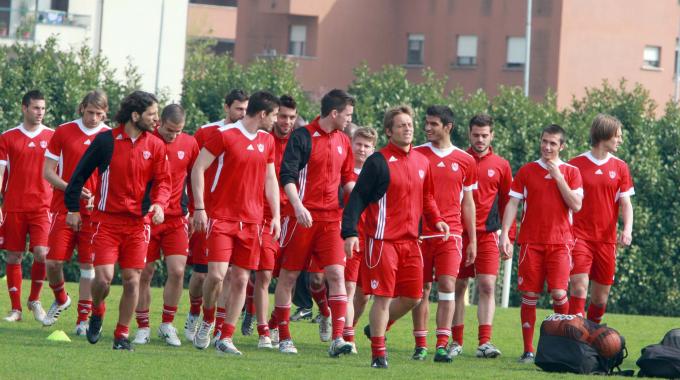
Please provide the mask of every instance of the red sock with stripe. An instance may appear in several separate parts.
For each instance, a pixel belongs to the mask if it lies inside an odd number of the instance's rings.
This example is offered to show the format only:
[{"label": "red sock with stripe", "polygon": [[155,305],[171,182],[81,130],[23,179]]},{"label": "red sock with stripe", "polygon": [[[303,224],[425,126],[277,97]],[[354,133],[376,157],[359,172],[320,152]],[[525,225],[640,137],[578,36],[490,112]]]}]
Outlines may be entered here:
[{"label": "red sock with stripe", "polygon": [[412,334],[413,334],[415,342],[415,346],[418,347],[427,347],[427,335],[428,331],[426,330],[413,330]]},{"label": "red sock with stripe", "polygon": [[269,328],[268,324],[258,324],[257,327],[258,335],[261,336],[265,336],[269,337],[270,335]]},{"label": "red sock with stripe", "polygon": [[87,321],[91,311],[92,311],[92,300],[82,300],[82,299],[78,301],[77,318],[76,324],[80,323],[81,322]]},{"label": "red sock with stripe", "polygon": [[272,310],[268,324],[269,329],[278,329],[278,321],[276,317],[276,309]]},{"label": "red sock with stripe", "polygon": [[7,286],[11,303],[12,310],[22,311],[21,300],[22,276],[22,271],[21,264],[6,264],[6,276]]},{"label": "red sock with stripe", "polygon": [[222,330],[221,329],[222,325],[226,317],[226,309],[224,308],[218,307],[216,308],[215,319],[215,328],[212,336],[216,336],[217,332]]},{"label": "red sock with stripe", "polygon": [[127,338],[129,335],[129,327],[125,325],[118,323],[114,331],[114,338],[116,339]]},{"label": "red sock with stripe", "polygon": [[40,293],[43,286],[43,283],[46,277],[46,265],[44,262],[34,261],[31,267],[31,289],[28,300],[29,302],[34,301],[38,301],[40,298]]},{"label": "red sock with stripe", "polygon": [[203,298],[201,297],[194,297],[190,296],[190,314],[195,315],[199,315],[201,311],[202,301],[203,303]]},{"label": "red sock with stripe", "polygon": [[138,328],[148,328],[150,327],[149,318],[149,309],[145,309],[147,310],[136,310],[135,312],[137,324]]},{"label": "red sock with stripe", "polygon": [[98,305],[94,305],[94,302],[92,305],[92,314],[93,316],[97,316],[103,318],[105,314],[106,310],[106,305],[104,301],[103,301]]},{"label": "red sock with stripe", "polygon": [[585,298],[577,297],[572,295],[570,300],[569,301],[569,310],[568,314],[572,315],[576,315],[585,316],[585,308],[586,300]]},{"label": "red sock with stripe", "polygon": [[67,294],[65,290],[64,281],[60,281],[62,282],[52,285],[54,284],[49,284],[49,285],[53,292],[56,302],[60,305],[62,305],[66,303],[68,298]]},{"label": "red sock with stripe", "polygon": [[452,326],[452,341],[456,342],[457,343],[461,346],[463,345],[464,328],[464,324],[459,324],[461,325],[456,325]]},{"label": "red sock with stripe", "polygon": [[524,352],[534,352],[533,343],[534,328],[536,317],[536,305],[538,297],[523,295],[521,298],[521,305],[520,310],[522,327],[522,331],[524,347]]},{"label": "red sock with stripe", "polygon": [[553,302],[553,309],[555,313],[562,314],[568,314],[569,312],[569,300],[567,295],[565,293],[565,295],[559,298],[552,298]]},{"label": "red sock with stripe", "polygon": [[203,321],[209,324],[210,324],[214,323],[216,319],[215,316],[216,313],[215,308],[206,308],[204,304],[203,309]]},{"label": "red sock with stripe", "polygon": [[318,289],[311,289],[310,287],[310,292],[312,297],[316,303],[319,309],[320,314],[325,317],[329,317],[331,313],[331,309],[329,307],[329,300],[327,297],[327,291],[325,285]]},{"label": "red sock with stripe", "polygon": [[492,332],[492,325],[488,324],[490,325],[479,325],[478,332],[478,336],[479,346],[489,342],[491,340]]},{"label": "red sock with stripe", "polygon": [[343,339],[347,342],[354,342],[354,338],[355,334],[354,328],[353,326],[347,327],[346,325],[343,329]]},{"label": "red sock with stripe", "polygon": [[452,333],[450,328],[446,327],[438,327],[436,330],[436,337],[437,339],[436,344],[436,348],[446,347],[449,339]]},{"label": "red sock with stripe", "polygon": [[177,306],[173,306],[165,305],[164,303],[163,308],[162,319],[162,323],[173,323],[175,315],[177,311],[178,307]]},{"label": "red sock with stripe", "polygon": [[254,295],[254,284],[253,284],[250,279],[247,283],[246,292],[246,296],[244,308],[247,313],[253,315],[255,314]]},{"label": "red sock with stripe", "polygon": [[235,330],[235,326],[232,324],[225,322],[223,322],[220,329],[221,333],[220,334],[220,339],[232,339]]},{"label": "red sock with stripe", "polygon": [[371,337],[371,345],[372,357],[373,359],[379,357],[385,357],[386,355],[385,337],[383,336],[379,336],[374,337]]},{"label": "red sock with stripe", "polygon": [[599,305],[597,305],[591,302],[591,303],[588,308],[587,317],[587,319],[596,323],[600,324],[605,313],[607,304]]},{"label": "red sock with stripe", "polygon": [[345,325],[345,320],[348,300],[346,295],[332,295],[328,297],[328,302],[330,306],[330,313],[332,316],[332,339],[341,338],[343,334],[343,330]]},{"label": "red sock with stripe", "polygon": [[275,310],[274,310],[278,326],[279,332],[279,340],[281,341],[291,339],[289,327],[290,315],[290,305],[283,306],[275,306]]}]

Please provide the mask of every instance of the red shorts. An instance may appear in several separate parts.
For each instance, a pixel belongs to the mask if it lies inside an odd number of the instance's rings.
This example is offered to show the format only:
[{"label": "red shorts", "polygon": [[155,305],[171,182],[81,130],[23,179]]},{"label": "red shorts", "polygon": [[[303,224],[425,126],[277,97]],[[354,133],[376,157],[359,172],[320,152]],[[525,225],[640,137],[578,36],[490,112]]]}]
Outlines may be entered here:
[{"label": "red shorts", "polygon": [[52,215],[52,223],[50,227],[48,242],[49,251],[48,249],[47,260],[62,261],[70,261],[74,250],[77,246],[78,256],[78,262],[82,264],[93,264],[93,255],[92,236],[94,233],[93,225],[90,220],[89,216],[82,215],[82,221],[81,230],[77,232],[66,224],[66,214],[57,212]]},{"label": "red shorts", "polygon": [[335,221],[327,222],[321,221],[317,221],[313,223],[312,227],[306,228],[298,225],[294,218],[290,218],[286,223],[287,227],[290,231],[286,241],[282,241],[281,247],[282,263],[282,268],[291,271],[300,271],[308,269],[312,258],[320,269],[330,265],[345,265],[345,257],[343,245],[343,241],[340,235],[340,221]]},{"label": "red shorts", "polygon": [[215,219],[210,219],[208,224],[207,235],[207,244],[208,262],[225,262],[245,269],[254,270],[258,268],[260,252],[260,227],[254,223],[246,223]]},{"label": "red shorts", "polygon": [[274,239],[270,232],[270,225],[268,221],[264,221],[261,239],[260,257],[257,271],[272,271],[275,269],[277,260],[279,255],[279,241]]},{"label": "red shorts", "polygon": [[555,289],[567,290],[572,263],[571,258],[571,245],[567,244],[531,244],[522,244],[520,248],[518,271],[518,289],[523,292],[530,292],[541,293],[544,287],[544,283],[547,279],[548,287],[548,291]]},{"label": "red shorts", "polygon": [[150,226],[142,223],[124,224],[117,224],[101,222],[92,223],[94,231],[92,238],[93,248],[93,260],[94,266],[111,265],[118,263],[121,269],[143,269],[145,266],[148,247],[150,236]]},{"label": "red shorts", "polygon": [[200,273],[207,273],[207,262],[208,264],[206,245],[206,236],[205,232],[200,232],[196,231],[191,234],[189,241],[189,252],[187,261],[187,265],[193,265],[193,270]]},{"label": "red shorts", "polygon": [[183,216],[167,217],[161,225],[151,225],[151,237],[148,248],[147,255],[147,263],[151,263],[161,258],[161,249],[164,256],[179,255],[187,256],[189,251],[188,234],[188,220]]},{"label": "red shorts", "polygon": [[28,234],[30,238],[29,249],[36,247],[48,247],[48,239],[51,222],[51,215],[49,210],[45,210],[33,212],[7,212],[5,216],[3,224],[4,232],[4,247],[7,251],[16,252],[24,252],[26,249],[26,235]]},{"label": "red shorts", "polygon": [[588,274],[591,279],[603,285],[613,285],[616,268],[616,251],[617,247],[615,243],[596,242],[577,239],[572,252],[573,264],[572,275],[577,274]]},{"label": "red shorts", "polygon": [[368,238],[366,244],[364,258],[362,266],[362,285],[365,294],[369,294],[392,298],[401,296],[418,299],[422,297],[423,285],[423,260],[417,240],[385,241]]},{"label": "red shorts", "polygon": [[313,256],[310,261],[309,265],[306,271],[309,273],[324,273],[324,270],[322,266],[321,268],[314,258]]},{"label": "red shorts", "polygon": [[[500,253],[498,245],[498,236],[496,232],[489,232],[477,231],[477,255],[473,265],[465,266],[465,260],[462,259],[458,277],[460,279],[474,278],[477,274],[497,276],[500,264]],[[469,241],[467,234],[463,234],[463,252],[466,252]]]},{"label": "red shorts", "polygon": [[462,259],[462,250],[463,244],[461,236],[457,235],[452,235],[445,241],[440,238],[432,238],[423,240],[420,247],[422,252],[423,262],[423,282],[428,283],[436,279],[441,275],[447,275],[456,278]]},{"label": "red shorts", "polygon": [[361,287],[361,280],[362,275],[361,264],[363,260],[364,256],[364,244],[365,239],[361,235],[359,238],[359,243],[360,251],[358,252],[355,251],[350,259],[346,260],[346,264],[344,273],[345,281],[348,282],[355,282]]}]

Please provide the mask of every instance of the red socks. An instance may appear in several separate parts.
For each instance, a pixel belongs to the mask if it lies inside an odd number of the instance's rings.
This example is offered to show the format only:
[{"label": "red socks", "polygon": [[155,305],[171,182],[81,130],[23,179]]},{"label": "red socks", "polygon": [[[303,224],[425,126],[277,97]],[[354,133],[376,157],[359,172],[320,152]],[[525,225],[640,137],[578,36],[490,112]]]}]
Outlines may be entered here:
[{"label": "red socks", "polygon": [[[225,308],[217,307],[216,310],[215,317],[214,322],[215,320],[215,325],[214,334],[216,335],[218,331],[220,331],[222,325],[226,317],[226,310]],[[205,318],[205,308],[204,310],[204,320]]]},{"label": "red socks", "polygon": [[114,331],[114,338],[116,339],[127,338],[129,334],[129,330],[128,326],[123,325],[118,323]]},{"label": "red socks", "polygon": [[427,330],[413,330],[413,335],[415,339],[415,346],[418,347],[427,347]]},{"label": "red socks", "polygon": [[216,318],[215,317],[216,311],[215,313],[215,308],[211,308],[209,309],[204,306],[203,307],[203,321],[210,324],[214,323]]},{"label": "red socks", "polygon": [[164,304],[163,308],[162,319],[162,323],[173,323],[175,315],[177,311],[177,306],[169,306]]},{"label": "red socks", "polygon": [[278,324],[279,334],[279,340],[282,341],[287,340],[291,338],[289,327],[290,313],[290,305],[286,305],[284,306],[276,306],[274,311],[276,319]]},{"label": "red socks", "polygon": [[491,340],[492,332],[492,325],[479,325],[478,334],[479,347],[480,346],[488,342]]},{"label": "red socks", "polygon": [[451,335],[451,329],[447,327],[442,328],[438,327],[436,330],[436,336],[437,340],[436,344],[436,348],[444,347],[445,348]]},{"label": "red socks", "polygon": [[235,326],[231,324],[224,322],[223,322],[220,328],[221,333],[220,334],[220,339],[231,339],[233,336],[235,330]]},{"label": "red socks", "polygon": [[138,328],[148,328],[150,327],[149,320],[149,310],[147,309],[145,310],[137,310],[135,311]]},{"label": "red socks", "polygon": [[522,331],[524,347],[524,352],[534,352],[533,343],[534,328],[536,317],[536,305],[538,297],[535,297],[526,295],[522,295],[521,300],[521,306],[520,311],[521,315]]},{"label": "red socks", "polygon": [[106,305],[104,301],[103,300],[99,306],[92,304],[92,314],[93,316],[104,317],[106,310]]},{"label": "red socks", "polygon": [[31,290],[29,296],[28,301],[35,301],[39,300],[42,287],[44,281],[46,277],[46,264],[43,262],[34,261],[31,268]]},{"label": "red socks", "polygon": [[585,316],[585,306],[586,300],[585,298],[577,297],[572,295],[569,301],[569,310],[568,314],[573,315],[579,315],[583,317]]},{"label": "red socks", "polygon": [[276,315],[276,311],[274,310],[272,310],[268,324],[269,329],[278,329],[278,321]]},{"label": "red socks", "polygon": [[55,299],[59,305],[62,305],[66,303],[67,299],[67,294],[65,290],[64,282],[62,280],[60,283],[56,284],[51,284],[49,285],[53,292]]},{"label": "red socks", "polygon": [[343,339],[347,342],[354,342],[354,336],[355,334],[354,327],[349,327],[345,326],[343,329],[343,334],[342,332]]},{"label": "red socks", "polygon": [[78,301],[77,318],[76,324],[81,323],[79,322],[87,321],[90,313],[92,310],[92,301],[90,300],[82,300],[82,299]]},{"label": "red socks", "polygon": [[6,276],[7,286],[11,303],[12,310],[22,311],[21,300],[22,274],[21,264],[6,264]]},{"label": "red socks", "polygon": [[348,300],[346,295],[332,295],[328,297],[328,301],[330,308],[330,313],[332,316],[332,339],[341,338],[343,334],[343,330],[345,325],[345,320],[347,305]]},{"label": "red socks", "polygon": [[269,328],[268,324],[258,324],[257,327],[258,335],[261,336],[265,336],[269,337],[270,335]]},{"label": "red socks", "polygon": [[552,298],[553,302],[553,309],[555,313],[562,314],[568,314],[569,312],[569,301],[567,296],[566,293],[563,297],[559,298]]},{"label": "red socks", "polygon": [[587,315],[587,319],[596,323],[601,323],[604,313],[605,315],[606,308],[606,304],[600,305],[596,305],[591,302],[588,309]]},{"label": "red socks", "polygon": [[252,315],[255,314],[254,295],[254,285],[250,280],[247,282],[246,293],[245,306],[244,306],[247,313]]},{"label": "red socks", "polygon": [[377,337],[371,337],[371,344],[372,358],[383,357],[387,356],[386,355],[385,338],[384,336],[381,336]]},{"label": "red socks", "polygon": [[464,323],[459,325],[456,325],[452,326],[452,340],[458,343],[462,347],[463,343]]},{"label": "red socks", "polygon": [[[310,292],[312,297],[316,303],[319,309],[320,314],[326,318],[330,316],[331,310],[329,309],[329,305],[327,297],[327,293],[325,285],[318,289],[311,289],[310,287]],[[345,298],[345,304],[346,302],[346,296]]]},{"label": "red socks", "polygon": [[190,314],[195,315],[199,315],[201,311],[201,308],[203,300],[202,297],[194,297],[190,296]]}]

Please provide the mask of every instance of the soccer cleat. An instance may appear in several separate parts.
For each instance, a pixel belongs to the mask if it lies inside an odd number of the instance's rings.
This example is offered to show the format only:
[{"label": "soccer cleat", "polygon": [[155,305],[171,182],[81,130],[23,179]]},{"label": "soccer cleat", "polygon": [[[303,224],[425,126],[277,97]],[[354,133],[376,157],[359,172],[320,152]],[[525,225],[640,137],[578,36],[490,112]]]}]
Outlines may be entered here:
[{"label": "soccer cleat", "polygon": [[242,335],[247,336],[249,336],[253,334],[254,328],[254,324],[255,320],[254,315],[247,312],[245,312],[244,315],[242,322],[241,329]]},{"label": "soccer cleat", "polygon": [[312,318],[310,322],[313,323],[318,324],[320,323],[323,316],[319,313],[313,318]]},{"label": "soccer cleat", "polygon": [[495,358],[501,356],[501,351],[491,343],[489,342],[479,346],[477,349],[476,353],[476,357],[481,358]]},{"label": "soccer cleat", "polygon": [[46,317],[46,313],[43,308],[40,301],[36,300],[37,301],[28,301],[27,306],[30,311],[32,311],[34,316],[35,320],[42,323],[43,319]]},{"label": "soccer cleat", "polygon": [[349,354],[352,349],[352,344],[347,342],[342,338],[335,338],[332,342],[328,351],[329,356],[334,358],[339,356],[343,354]]},{"label": "soccer cleat", "polygon": [[201,349],[206,349],[210,345],[211,339],[211,332],[214,327],[214,323],[208,323],[204,321],[201,321],[200,327],[195,335],[193,340],[193,344],[196,348]]},{"label": "soccer cleat", "polygon": [[535,357],[534,353],[532,352],[524,352],[520,358],[519,358],[518,362],[524,364],[530,364],[534,363]]},{"label": "soccer cleat", "polygon": [[99,316],[91,315],[89,319],[89,327],[86,334],[88,342],[92,344],[96,344],[101,336],[103,321],[102,317]]},{"label": "soccer cleat", "polygon": [[138,329],[134,339],[133,342],[136,345],[142,345],[146,344],[150,342],[150,328],[148,327],[144,327]]},{"label": "soccer cleat", "polygon": [[279,332],[278,328],[273,328],[275,329],[270,329],[270,335],[272,346],[277,347],[278,347],[279,343]]},{"label": "soccer cleat", "polygon": [[279,351],[284,354],[297,354],[298,352],[292,340],[293,339],[285,339],[287,340],[280,341],[279,344]]},{"label": "soccer cleat", "polygon": [[388,367],[387,358],[384,356],[380,356],[372,359],[371,368],[382,369],[387,369]]},{"label": "soccer cleat", "polygon": [[412,356],[412,360],[422,361],[426,360],[427,354],[428,354],[427,349],[426,347],[416,347]]},{"label": "soccer cleat", "polygon": [[436,362],[449,363],[453,361],[453,357],[449,356],[448,352],[445,347],[438,347],[435,354],[434,358],[434,362]]},{"label": "soccer cleat", "polygon": [[50,326],[54,325],[57,321],[61,313],[69,308],[71,304],[71,300],[70,296],[67,296],[66,302],[60,305],[55,299],[42,321],[43,326]]},{"label": "soccer cleat", "polygon": [[162,339],[169,345],[175,347],[181,347],[181,342],[178,336],[176,328],[170,323],[161,323],[158,330],[158,337]]},{"label": "soccer cleat", "polygon": [[200,314],[193,315],[195,314],[188,313],[187,318],[185,322],[184,329],[184,333],[187,340],[193,342],[194,337],[196,334],[199,325],[200,319]]},{"label": "soccer cleat", "polygon": [[322,342],[326,342],[330,341],[332,333],[332,322],[330,316],[328,317],[323,317],[323,315],[320,319],[318,327],[319,327],[319,335],[320,339]]},{"label": "soccer cleat", "polygon": [[11,310],[8,314],[4,319],[5,321],[10,322],[17,322],[22,320],[22,311],[18,310]]},{"label": "soccer cleat", "polygon": [[296,312],[294,314],[290,316],[290,320],[291,322],[295,322],[303,320],[308,320],[312,319],[312,311],[311,309],[301,308],[297,308]]},{"label": "soccer cleat", "polygon": [[259,337],[258,345],[258,349],[273,349],[274,347],[271,338],[268,336],[264,336],[264,335]]},{"label": "soccer cleat", "polygon": [[211,341],[211,344],[216,345],[216,344],[221,338],[221,330],[217,329],[219,330],[215,331]]},{"label": "soccer cleat", "polygon": [[347,342],[350,343],[352,346],[352,350],[351,348],[350,354],[357,355],[358,353],[358,351],[356,347],[356,343],[354,342]]},{"label": "soccer cleat", "polygon": [[87,321],[80,321],[76,326],[74,332],[76,336],[84,336],[88,333],[87,332],[89,326]]},{"label": "soccer cleat", "polygon": [[113,344],[113,350],[121,350],[134,351],[134,349],[128,338],[123,337],[125,338],[115,338]]},{"label": "soccer cleat", "polygon": [[448,352],[449,357],[454,358],[462,354],[463,350],[463,346],[460,345],[456,342],[454,341],[449,345]]},{"label": "soccer cleat", "polygon": [[236,348],[236,347],[233,343],[232,339],[226,338],[224,339],[218,340],[215,345],[216,350],[220,353],[239,356],[243,354]]}]

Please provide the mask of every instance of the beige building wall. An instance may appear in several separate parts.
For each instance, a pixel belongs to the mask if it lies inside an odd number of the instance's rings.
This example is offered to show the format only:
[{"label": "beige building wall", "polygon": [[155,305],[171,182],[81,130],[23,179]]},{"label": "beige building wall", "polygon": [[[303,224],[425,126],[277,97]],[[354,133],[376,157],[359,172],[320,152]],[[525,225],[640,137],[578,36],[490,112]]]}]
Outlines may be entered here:
[{"label": "beige building wall", "polygon": [[189,37],[209,37],[226,40],[236,40],[237,8],[232,7],[197,4],[189,4],[188,10],[187,33]]}]

